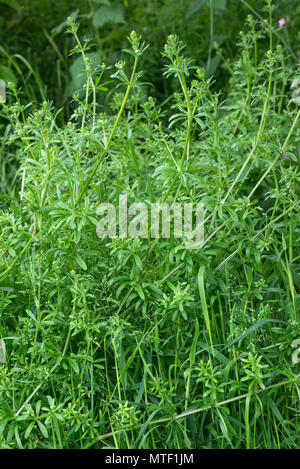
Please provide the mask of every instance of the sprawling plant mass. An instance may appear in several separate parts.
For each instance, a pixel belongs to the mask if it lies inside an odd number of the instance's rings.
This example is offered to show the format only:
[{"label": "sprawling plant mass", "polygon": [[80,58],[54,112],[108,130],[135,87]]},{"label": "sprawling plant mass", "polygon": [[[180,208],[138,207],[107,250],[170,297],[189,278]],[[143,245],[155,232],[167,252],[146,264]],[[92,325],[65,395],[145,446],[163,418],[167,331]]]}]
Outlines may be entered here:
[{"label": "sprawling plant mass", "polygon": [[[0,387],[0,444],[5,448],[299,448],[300,277],[299,176],[299,70],[272,23],[272,8],[269,4],[269,24],[250,17],[240,38],[240,58],[233,63],[224,58],[230,77],[225,95],[214,90],[213,79],[185,55],[183,43],[171,34],[162,53],[165,61],[163,80],[172,80],[177,91],[161,104],[151,97],[149,83],[144,83],[138,62],[149,50],[134,31],[130,36],[126,60],[119,60],[114,70],[103,65],[93,69],[87,44],[80,41],[78,27],[70,18],[69,31],[77,42],[72,52],[80,55],[86,80],[84,89],[75,95],[69,120],[64,126],[59,119],[60,111],[47,101],[35,109],[11,83],[8,89],[9,102],[0,107],[6,130],[1,134],[0,329],[1,344]],[[148,206],[155,203],[204,204],[204,241],[199,249],[188,249],[183,239],[173,236],[153,238],[150,232],[142,237],[98,237],[96,229],[100,219],[97,207],[105,202],[119,208],[120,196],[126,196],[129,204],[140,202]],[[260,46],[268,41],[268,53]]]}]

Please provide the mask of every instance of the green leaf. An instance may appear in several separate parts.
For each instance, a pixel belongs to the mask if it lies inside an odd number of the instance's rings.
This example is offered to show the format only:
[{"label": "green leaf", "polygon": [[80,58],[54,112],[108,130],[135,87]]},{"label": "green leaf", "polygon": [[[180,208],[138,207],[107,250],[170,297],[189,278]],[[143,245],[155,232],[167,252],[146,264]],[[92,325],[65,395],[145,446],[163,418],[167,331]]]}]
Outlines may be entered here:
[{"label": "green leaf", "polygon": [[48,432],[45,426],[44,425],[41,421],[37,421],[37,423],[42,434],[45,438],[48,438]]},{"label": "green leaf", "polygon": [[87,266],[84,260],[79,255],[75,255],[75,259],[78,264],[82,269],[86,271],[87,270]]},{"label": "green leaf", "polygon": [[5,343],[3,339],[0,339],[0,363],[6,363],[6,350]]},{"label": "green leaf", "polygon": [[142,300],[145,300],[145,296],[143,291],[141,285],[137,284],[135,288],[137,292]]},{"label": "green leaf", "polygon": [[7,84],[7,82],[11,82],[15,84],[17,83],[17,79],[15,75],[9,67],[2,65],[0,65],[0,79],[4,80]]},{"label": "green leaf", "polygon": [[[86,72],[85,63],[82,56],[78,56],[75,60],[70,67],[70,72],[72,80],[68,87],[68,95],[71,96],[77,91],[81,89],[86,81],[87,77]],[[91,69],[93,74],[101,63],[101,56],[99,52],[93,52],[85,54],[90,61]]]},{"label": "green leaf", "polygon": [[19,434],[18,430],[18,426],[17,424],[14,430],[14,432],[17,444],[19,449],[23,449],[23,447]]},{"label": "green leaf", "polygon": [[101,7],[96,11],[94,16],[93,19],[93,23],[94,27],[99,28],[108,23],[112,23],[116,24],[125,22],[124,21],[124,9],[123,5],[119,4],[115,4],[110,6],[106,5],[105,5]]},{"label": "green leaf", "polygon": [[0,3],[4,3],[9,6],[15,10],[19,13],[21,12],[22,8],[19,3],[15,0],[0,0]]},{"label": "green leaf", "polygon": [[224,10],[222,11],[226,10],[227,6],[227,0],[213,0],[213,8],[215,9]]},{"label": "green leaf", "polygon": [[198,341],[199,331],[199,324],[197,320],[196,321],[196,327],[194,336],[190,352],[190,364],[191,368],[193,366],[195,362],[196,350]]},{"label": "green leaf", "polygon": [[212,76],[216,71],[220,63],[221,59],[219,55],[215,55],[211,60],[210,63],[208,71],[207,69],[207,74],[208,76]]},{"label": "green leaf", "polygon": [[27,440],[29,438],[30,434],[34,427],[35,426],[35,422],[34,421],[30,423],[27,428],[24,435],[24,439]]},{"label": "green leaf", "polygon": [[213,343],[211,329],[210,323],[210,319],[207,306],[205,290],[204,283],[204,278],[205,266],[201,266],[199,269],[198,276],[198,284],[199,292],[201,303],[203,313],[206,326],[209,335],[210,343],[213,350]]}]

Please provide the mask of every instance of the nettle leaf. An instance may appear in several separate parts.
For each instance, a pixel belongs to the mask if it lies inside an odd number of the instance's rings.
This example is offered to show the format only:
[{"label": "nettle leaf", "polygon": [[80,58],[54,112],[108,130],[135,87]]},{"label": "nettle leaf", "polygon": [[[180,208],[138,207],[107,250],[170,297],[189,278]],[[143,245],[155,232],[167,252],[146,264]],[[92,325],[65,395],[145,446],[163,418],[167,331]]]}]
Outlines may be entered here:
[{"label": "nettle leaf", "polygon": [[108,23],[112,23],[116,24],[125,22],[124,21],[124,9],[123,5],[119,4],[115,4],[111,5],[104,5],[97,10],[93,18],[93,23],[94,27],[99,28]]}]

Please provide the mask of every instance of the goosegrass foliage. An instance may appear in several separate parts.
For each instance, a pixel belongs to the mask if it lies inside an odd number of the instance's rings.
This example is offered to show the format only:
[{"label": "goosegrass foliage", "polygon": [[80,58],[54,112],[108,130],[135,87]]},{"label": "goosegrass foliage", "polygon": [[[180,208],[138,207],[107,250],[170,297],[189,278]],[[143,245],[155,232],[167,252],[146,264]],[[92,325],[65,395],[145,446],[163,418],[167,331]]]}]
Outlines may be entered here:
[{"label": "goosegrass foliage", "polygon": [[[6,342],[6,363],[0,365],[0,447],[4,448],[299,448],[299,364],[292,362],[293,342],[299,338],[299,118],[299,106],[291,100],[291,85],[299,73],[286,50],[277,41],[272,24],[272,8],[269,3],[269,53],[259,55],[259,41],[266,41],[267,30],[251,16],[240,38],[241,58],[231,65],[230,90],[224,102],[219,92],[212,92],[213,78],[206,79],[204,70],[185,56],[183,45],[176,36],[170,36],[162,54],[165,62],[164,79],[177,79],[177,93],[163,106],[144,94],[139,58],[149,52],[135,32],[129,36],[130,47],[113,70],[102,65],[94,76],[85,46],[79,39],[78,27],[71,18],[68,26],[86,67],[85,95],[75,97],[73,114],[65,127],[57,124],[59,112],[47,101],[36,110],[12,84],[9,89],[15,103],[2,106],[1,114],[9,122],[1,141],[4,149],[13,148],[18,166],[10,188],[2,189],[0,256],[0,337]],[[98,204],[106,201],[118,205],[119,194],[126,194],[129,202],[205,203],[205,241],[201,251],[187,251],[178,239],[99,239],[96,234]],[[102,87],[108,88],[109,113],[98,105]]]}]

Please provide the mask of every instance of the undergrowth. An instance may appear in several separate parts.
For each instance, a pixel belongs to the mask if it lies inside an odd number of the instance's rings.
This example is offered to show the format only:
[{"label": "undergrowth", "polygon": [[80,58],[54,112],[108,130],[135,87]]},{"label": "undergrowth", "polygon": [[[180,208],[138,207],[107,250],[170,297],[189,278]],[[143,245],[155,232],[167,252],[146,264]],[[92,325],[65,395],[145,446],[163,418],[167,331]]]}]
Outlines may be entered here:
[{"label": "undergrowth", "polygon": [[[22,100],[22,92],[11,85],[12,104],[2,106],[1,115],[8,122],[1,140],[1,150],[14,157],[15,166],[9,179],[2,156],[0,262],[0,337],[5,340],[7,359],[0,367],[0,443],[5,448],[299,448],[299,365],[292,358],[294,341],[300,338],[299,325],[299,139],[297,94],[290,88],[300,72],[274,33],[277,26],[272,24],[272,6],[268,1],[269,29],[249,15],[245,32],[240,35],[240,59],[230,65],[231,75],[227,100],[221,100],[221,93],[211,92],[213,79],[184,55],[183,45],[176,36],[170,36],[163,52],[165,62],[164,79],[177,80],[177,93],[163,106],[145,95],[138,60],[148,49],[134,32],[130,36],[130,49],[125,51],[131,71],[122,59],[113,70],[103,65],[93,74],[87,54],[88,44],[79,42],[78,27],[71,18],[68,29],[78,43],[72,52],[81,54],[87,76],[84,92],[74,97],[73,114],[65,127],[56,122],[60,111],[47,101],[38,110]],[[200,250],[187,250],[179,239],[98,239],[96,232],[98,204],[105,201],[117,205],[121,194],[127,195],[129,202],[204,203],[204,243]],[[97,104],[103,87],[111,89],[106,98],[109,113]],[[260,54],[259,42],[269,40],[269,52]]]}]

